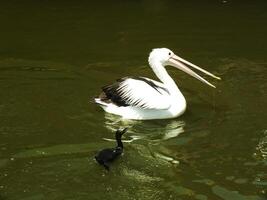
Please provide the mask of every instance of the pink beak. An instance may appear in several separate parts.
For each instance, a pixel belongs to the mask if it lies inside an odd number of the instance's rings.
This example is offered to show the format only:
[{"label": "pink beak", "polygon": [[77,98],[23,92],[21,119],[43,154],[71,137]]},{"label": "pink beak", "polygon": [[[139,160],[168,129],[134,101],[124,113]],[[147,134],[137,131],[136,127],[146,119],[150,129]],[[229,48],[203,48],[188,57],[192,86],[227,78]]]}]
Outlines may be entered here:
[{"label": "pink beak", "polygon": [[169,57],[168,64],[177,68],[183,71],[197,79],[204,83],[205,83],[210,86],[214,88],[216,88],[215,86],[200,76],[185,65],[186,64],[208,75],[216,79],[221,80],[221,78],[216,76],[213,74],[193,64],[174,54],[170,59]]}]

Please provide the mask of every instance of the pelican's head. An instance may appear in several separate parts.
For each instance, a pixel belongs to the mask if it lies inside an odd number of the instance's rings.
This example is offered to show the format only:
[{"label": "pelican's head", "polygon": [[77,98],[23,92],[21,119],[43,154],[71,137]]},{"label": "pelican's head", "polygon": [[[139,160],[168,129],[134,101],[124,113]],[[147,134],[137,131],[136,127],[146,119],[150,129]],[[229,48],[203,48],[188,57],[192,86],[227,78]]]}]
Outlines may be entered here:
[{"label": "pelican's head", "polygon": [[192,67],[212,77],[220,80],[221,78],[216,76],[209,72],[195,65],[188,61],[187,61],[180,57],[176,55],[170,50],[166,48],[157,48],[152,50],[149,56],[149,61],[150,65],[153,65],[153,63],[159,63],[163,66],[172,66],[177,68],[183,71],[196,78],[202,82],[207,84],[210,86],[215,88],[215,86],[210,83],[196,73],[186,66],[187,65]]}]

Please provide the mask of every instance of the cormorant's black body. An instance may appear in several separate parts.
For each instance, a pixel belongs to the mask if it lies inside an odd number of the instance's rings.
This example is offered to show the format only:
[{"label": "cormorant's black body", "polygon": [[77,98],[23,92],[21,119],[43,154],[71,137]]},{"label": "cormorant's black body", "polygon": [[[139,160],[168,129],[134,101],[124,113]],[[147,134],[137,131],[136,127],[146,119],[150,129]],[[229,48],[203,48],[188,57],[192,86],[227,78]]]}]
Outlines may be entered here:
[{"label": "cormorant's black body", "polygon": [[105,169],[109,170],[109,164],[116,158],[120,155],[122,154],[123,150],[123,145],[121,140],[121,136],[126,132],[127,128],[126,128],[122,130],[117,130],[115,134],[115,137],[117,142],[117,146],[114,148],[109,148],[101,150],[95,158],[97,162],[105,167]]}]

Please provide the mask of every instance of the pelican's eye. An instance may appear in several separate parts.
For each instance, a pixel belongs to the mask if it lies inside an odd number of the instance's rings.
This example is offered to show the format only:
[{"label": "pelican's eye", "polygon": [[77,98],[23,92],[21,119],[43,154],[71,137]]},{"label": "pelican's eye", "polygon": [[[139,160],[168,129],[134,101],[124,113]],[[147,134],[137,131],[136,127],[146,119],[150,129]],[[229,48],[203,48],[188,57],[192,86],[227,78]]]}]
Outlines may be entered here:
[{"label": "pelican's eye", "polygon": [[169,52],[168,55],[171,56],[171,52]]}]

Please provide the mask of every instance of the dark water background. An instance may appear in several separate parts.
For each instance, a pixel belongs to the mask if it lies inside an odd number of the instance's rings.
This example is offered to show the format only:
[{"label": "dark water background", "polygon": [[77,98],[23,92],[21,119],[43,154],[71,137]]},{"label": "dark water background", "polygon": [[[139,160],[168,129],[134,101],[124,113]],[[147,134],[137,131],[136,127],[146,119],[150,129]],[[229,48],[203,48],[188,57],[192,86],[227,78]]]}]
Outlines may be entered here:
[{"label": "dark water background", "polygon": [[[143,199],[164,200],[168,199],[227,200],[256,200],[267,199],[267,39],[267,1],[184,1],[159,0],[99,1],[63,1],[0,1],[0,8],[0,160],[0,200],[75,199]],[[128,75],[138,75],[155,78],[147,63],[148,54],[154,47],[168,47],[178,55],[222,77],[222,81],[212,82],[217,86],[215,90],[170,67],[169,71],[188,101],[188,110],[182,117],[172,120],[158,120],[141,122],[123,121],[111,115],[107,115],[89,100],[100,92],[101,86],[111,83],[116,79]],[[99,149],[114,145],[113,136],[115,129],[125,126],[129,127],[129,131],[125,136],[125,152],[122,158],[114,163],[109,173],[95,163],[93,157]]]}]

